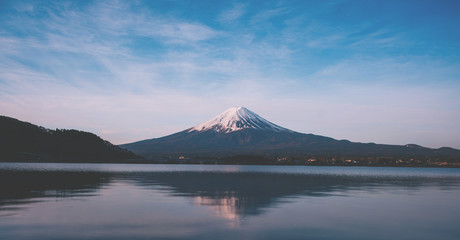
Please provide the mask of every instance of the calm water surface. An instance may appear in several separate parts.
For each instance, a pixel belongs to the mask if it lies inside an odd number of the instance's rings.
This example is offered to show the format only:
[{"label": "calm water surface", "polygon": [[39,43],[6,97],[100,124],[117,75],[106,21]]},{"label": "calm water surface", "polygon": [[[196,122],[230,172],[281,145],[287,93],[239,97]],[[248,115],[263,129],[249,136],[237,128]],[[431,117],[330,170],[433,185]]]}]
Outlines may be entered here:
[{"label": "calm water surface", "polygon": [[460,169],[395,168],[337,167],[225,166],[197,165],[57,164],[0,163],[0,239],[367,239],[460,239]]}]

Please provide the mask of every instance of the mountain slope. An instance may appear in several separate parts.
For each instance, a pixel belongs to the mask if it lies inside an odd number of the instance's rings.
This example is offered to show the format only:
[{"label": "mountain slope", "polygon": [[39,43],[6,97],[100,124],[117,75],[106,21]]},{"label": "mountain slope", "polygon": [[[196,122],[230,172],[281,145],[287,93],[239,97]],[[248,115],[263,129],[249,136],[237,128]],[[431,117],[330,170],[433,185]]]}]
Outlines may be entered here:
[{"label": "mountain slope", "polygon": [[0,116],[0,161],[44,161],[67,162],[113,162],[137,157],[134,153],[118,147],[106,141],[91,133],[74,130],[52,130],[37,126],[30,123],[20,121],[16,119],[4,116]]},{"label": "mountain slope", "polygon": [[460,150],[446,148],[434,149],[426,148],[413,144],[404,146],[367,143],[355,143],[345,140],[337,140],[332,138],[310,134],[299,133],[276,125],[243,107],[229,109],[210,120],[188,129],[168,136],[121,145],[121,146],[145,157],[152,158],[187,156],[192,157],[226,157],[238,155],[289,156],[303,156],[307,155],[324,156],[421,156],[427,157],[438,156],[460,156]]},{"label": "mountain slope", "polygon": [[219,133],[228,133],[237,131],[245,129],[253,129],[269,131],[280,132],[292,132],[292,131],[272,123],[253,112],[244,107],[235,107],[227,110],[215,117],[188,130],[188,132],[212,130]]}]

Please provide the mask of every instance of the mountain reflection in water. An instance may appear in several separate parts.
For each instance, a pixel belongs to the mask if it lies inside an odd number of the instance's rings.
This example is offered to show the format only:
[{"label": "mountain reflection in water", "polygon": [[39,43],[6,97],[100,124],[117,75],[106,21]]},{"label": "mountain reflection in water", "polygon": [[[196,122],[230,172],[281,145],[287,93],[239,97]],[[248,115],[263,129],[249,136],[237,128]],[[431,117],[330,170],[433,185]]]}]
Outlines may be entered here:
[{"label": "mountain reflection in water", "polygon": [[120,164],[58,164],[0,163],[0,239],[179,239],[380,239],[459,239],[460,210],[457,206],[460,195],[460,169],[325,167],[227,166]]},{"label": "mountain reflection in water", "polygon": [[0,171],[0,210],[9,210],[19,207],[27,207],[27,204],[50,198],[65,199],[64,198],[98,196],[99,190],[109,184],[122,181],[131,183],[142,188],[154,191],[161,190],[171,197],[185,197],[190,199],[193,204],[210,207],[221,217],[233,220],[262,214],[269,209],[290,201],[294,198],[305,196],[320,198],[335,195],[347,195],[348,191],[357,190],[370,192],[395,186],[400,189],[411,190],[418,190],[425,186],[440,186],[444,189],[458,187],[458,179],[454,178],[433,177],[428,180],[424,177],[372,176],[349,176],[325,174],[295,174],[252,172],[196,172],[192,171],[178,172],[81,172],[65,171]]},{"label": "mountain reflection in water", "polygon": [[304,196],[317,197],[325,197],[333,195],[346,195],[349,190],[372,191],[387,187],[395,186],[408,190],[417,190],[424,186],[440,184],[445,188],[450,186],[454,187],[458,183],[448,178],[432,178],[428,181],[421,177],[382,177],[360,176],[317,175],[241,172],[237,173],[193,172],[166,172],[150,174],[139,173],[130,175],[128,179],[134,180],[135,183],[146,188],[156,188],[156,186],[162,186],[167,188],[169,193],[174,196],[183,196],[192,198],[193,202],[205,206],[210,206],[222,217],[230,219],[237,219],[247,216],[263,214],[266,210],[274,207],[293,198]]}]

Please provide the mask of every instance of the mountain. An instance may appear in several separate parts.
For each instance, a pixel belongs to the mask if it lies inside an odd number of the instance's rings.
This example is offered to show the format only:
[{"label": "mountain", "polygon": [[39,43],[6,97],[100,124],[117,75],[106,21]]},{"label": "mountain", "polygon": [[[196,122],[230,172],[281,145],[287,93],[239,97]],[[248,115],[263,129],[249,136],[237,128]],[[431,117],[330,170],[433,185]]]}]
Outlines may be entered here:
[{"label": "mountain", "polygon": [[91,133],[75,130],[58,129],[54,130],[48,129],[12,118],[4,116],[0,116],[0,161],[34,161],[71,162],[116,162],[139,157],[133,153],[112,144]]},{"label": "mountain", "polygon": [[189,129],[189,132],[197,131],[201,132],[211,130],[215,132],[222,133],[227,133],[234,132],[245,129],[253,129],[265,131],[282,132],[294,132],[287,129],[279,126],[270,122],[251,111],[244,107],[236,107],[229,109],[215,117],[203,123]]},{"label": "mountain", "polygon": [[307,156],[347,156],[370,157],[382,156],[391,157],[403,157],[407,158],[416,157],[433,158],[437,157],[460,158],[460,150],[449,148],[432,149],[412,144],[403,146],[368,143],[357,143],[346,140],[338,140],[328,137],[311,134],[299,133],[277,125],[263,118],[244,107],[235,107],[227,110],[212,119],[180,132],[167,136],[122,145],[120,146],[148,158],[163,158],[184,156],[193,158],[200,157],[229,157],[243,155],[274,157],[290,156],[294,157]]}]

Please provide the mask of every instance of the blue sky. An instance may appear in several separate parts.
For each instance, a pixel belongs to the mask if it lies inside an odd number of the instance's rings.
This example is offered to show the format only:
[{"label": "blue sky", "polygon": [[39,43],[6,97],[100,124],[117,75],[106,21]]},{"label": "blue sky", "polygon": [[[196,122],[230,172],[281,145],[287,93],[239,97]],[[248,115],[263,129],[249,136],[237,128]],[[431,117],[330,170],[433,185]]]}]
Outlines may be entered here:
[{"label": "blue sky", "polygon": [[460,16],[460,1],[245,1],[0,1],[0,114],[17,118],[51,128],[73,128],[93,132],[116,144],[163,136],[194,126],[233,106],[244,106],[275,123],[296,131],[316,134],[354,141],[396,144],[415,143],[430,147],[448,146],[460,148]]}]

